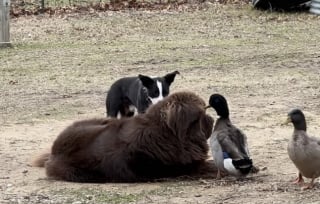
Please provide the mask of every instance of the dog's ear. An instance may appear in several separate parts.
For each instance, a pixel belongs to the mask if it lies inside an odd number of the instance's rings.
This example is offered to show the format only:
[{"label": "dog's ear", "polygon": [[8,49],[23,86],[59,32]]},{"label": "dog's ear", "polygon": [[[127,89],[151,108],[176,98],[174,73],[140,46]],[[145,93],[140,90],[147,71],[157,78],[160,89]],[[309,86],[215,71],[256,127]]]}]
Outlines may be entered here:
[{"label": "dog's ear", "polygon": [[148,88],[152,87],[153,83],[154,85],[154,80],[151,78],[147,76],[139,74],[138,77],[142,83],[142,85]]},{"label": "dog's ear", "polygon": [[165,80],[169,85],[174,81],[176,74],[180,74],[179,71],[174,71],[174,72],[166,74],[164,77]]},{"label": "dog's ear", "polygon": [[166,121],[168,126],[174,134],[176,134],[179,138],[183,138],[187,133],[189,127],[191,127],[192,123],[197,122],[195,121],[199,120],[201,114],[201,110],[197,107],[190,105],[192,104],[178,103],[170,103],[172,104],[168,104],[167,109],[166,117],[167,121]]}]

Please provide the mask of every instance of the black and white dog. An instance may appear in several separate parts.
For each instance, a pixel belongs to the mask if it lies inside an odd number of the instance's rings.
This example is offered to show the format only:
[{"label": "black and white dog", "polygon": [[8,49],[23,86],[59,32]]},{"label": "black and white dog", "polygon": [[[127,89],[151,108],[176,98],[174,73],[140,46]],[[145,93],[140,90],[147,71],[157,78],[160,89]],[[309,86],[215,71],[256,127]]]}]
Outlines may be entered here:
[{"label": "black and white dog", "polygon": [[158,102],[168,95],[171,83],[174,81],[176,74],[179,74],[178,70],[173,72],[169,73],[162,77],[156,77],[152,78],[141,74],[136,77],[128,77],[122,78],[113,83],[110,88],[107,95],[106,102],[107,116],[120,118],[121,117],[131,117],[136,113],[140,114],[145,112],[145,111],[150,105]]}]

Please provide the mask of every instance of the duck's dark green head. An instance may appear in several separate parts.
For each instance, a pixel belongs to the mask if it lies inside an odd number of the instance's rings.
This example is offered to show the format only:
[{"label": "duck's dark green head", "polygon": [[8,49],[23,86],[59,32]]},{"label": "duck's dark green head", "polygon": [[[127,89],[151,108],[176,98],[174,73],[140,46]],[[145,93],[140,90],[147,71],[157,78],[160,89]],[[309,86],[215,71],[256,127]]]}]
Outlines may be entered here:
[{"label": "duck's dark green head", "polygon": [[217,114],[222,118],[228,118],[229,116],[229,111],[227,101],[224,96],[223,96],[219,94],[213,94],[212,96],[211,94],[209,101],[209,105],[216,110]]},{"label": "duck's dark green head", "polygon": [[306,122],[305,117],[303,113],[300,109],[295,109],[291,110],[288,114],[287,123],[292,122],[296,130],[302,130],[306,131]]}]

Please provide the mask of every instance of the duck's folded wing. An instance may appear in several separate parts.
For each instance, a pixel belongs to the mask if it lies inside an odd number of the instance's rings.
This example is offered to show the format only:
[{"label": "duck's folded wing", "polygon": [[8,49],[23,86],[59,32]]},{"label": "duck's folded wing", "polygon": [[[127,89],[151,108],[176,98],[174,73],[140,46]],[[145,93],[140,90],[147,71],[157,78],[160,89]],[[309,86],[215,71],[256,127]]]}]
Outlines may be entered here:
[{"label": "duck's folded wing", "polygon": [[237,127],[233,127],[230,131],[232,133],[229,133],[231,139],[235,144],[237,146],[243,157],[250,158],[249,150],[247,142],[247,138],[245,134],[238,128]]},{"label": "duck's folded wing", "polygon": [[316,137],[310,137],[309,140],[309,142],[306,148],[306,150],[307,156],[313,160],[314,160],[320,163],[320,139]]},{"label": "duck's folded wing", "polygon": [[222,131],[216,134],[217,141],[218,140],[220,145],[223,152],[227,152],[232,159],[242,159],[246,157],[248,157],[240,150],[244,149],[243,144],[233,141],[235,140],[231,138],[234,137],[231,135],[229,131]]}]

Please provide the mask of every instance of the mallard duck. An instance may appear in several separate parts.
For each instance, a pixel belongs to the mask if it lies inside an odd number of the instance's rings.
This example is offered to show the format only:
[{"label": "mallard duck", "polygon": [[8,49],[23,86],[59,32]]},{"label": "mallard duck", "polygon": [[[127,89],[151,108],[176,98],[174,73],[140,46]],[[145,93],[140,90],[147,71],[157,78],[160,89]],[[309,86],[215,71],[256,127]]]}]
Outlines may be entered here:
[{"label": "mallard duck", "polygon": [[225,172],[229,174],[237,177],[241,177],[247,175],[251,170],[253,166],[252,161],[249,156],[249,154],[246,135],[239,129],[233,125],[229,118],[229,111],[227,101],[224,96],[218,94],[214,94],[210,96],[209,103],[210,105],[206,108],[210,107],[214,108],[218,115],[220,116],[217,120],[212,133],[210,140],[210,145],[213,157],[218,168],[217,178],[221,178],[221,172]]},{"label": "mallard duck", "polygon": [[[292,136],[289,142],[287,150],[288,150],[288,154],[290,158],[299,171],[298,176],[295,180],[294,183],[300,184],[304,185],[301,189],[308,189],[313,188],[315,179],[320,176],[320,139],[313,137],[308,136],[306,132],[307,127],[305,117],[302,111],[298,109],[294,109],[288,113],[288,117],[286,123],[287,124],[292,122],[294,127],[294,131]],[[311,182],[306,185],[304,183],[303,176],[307,178],[311,178]]]}]

